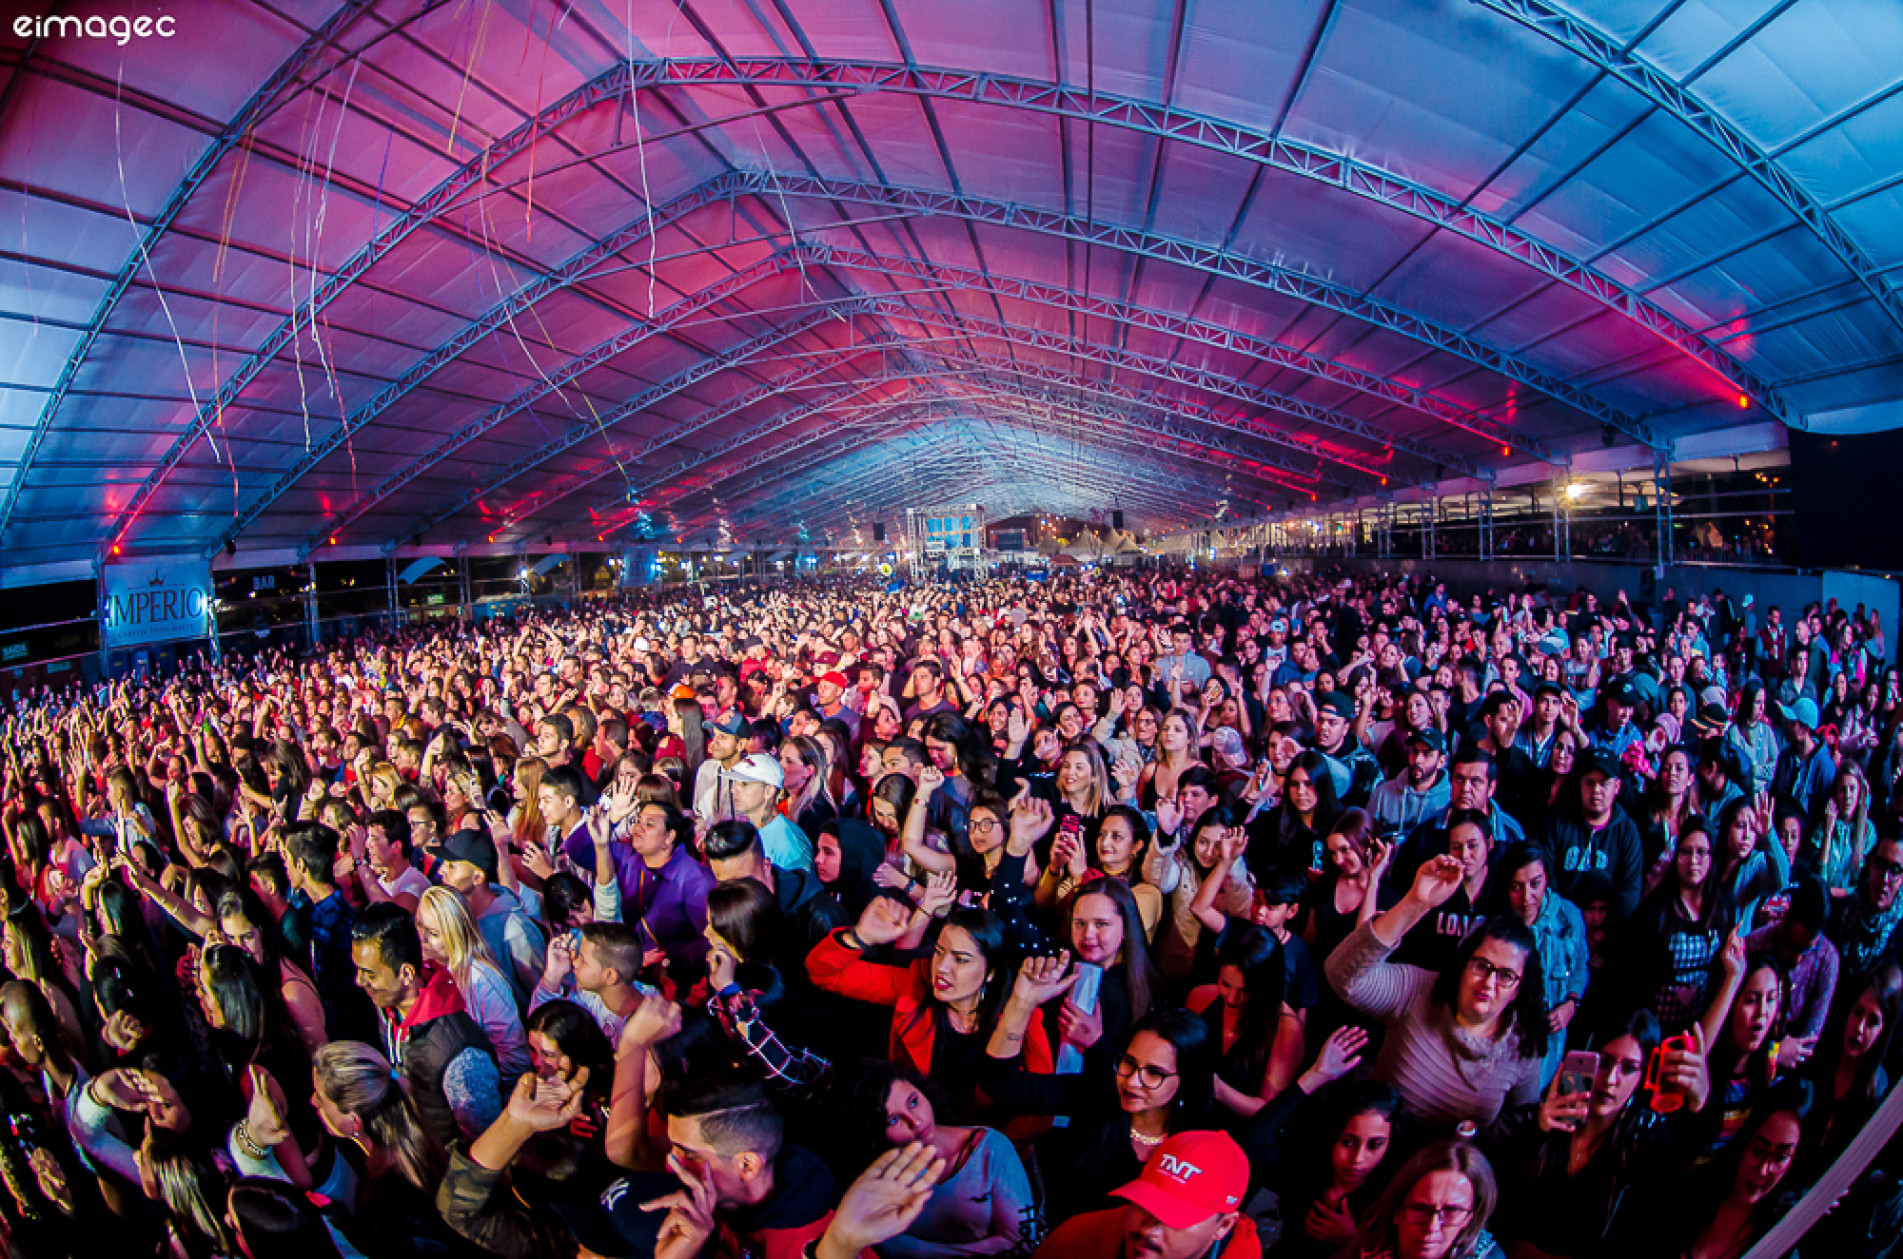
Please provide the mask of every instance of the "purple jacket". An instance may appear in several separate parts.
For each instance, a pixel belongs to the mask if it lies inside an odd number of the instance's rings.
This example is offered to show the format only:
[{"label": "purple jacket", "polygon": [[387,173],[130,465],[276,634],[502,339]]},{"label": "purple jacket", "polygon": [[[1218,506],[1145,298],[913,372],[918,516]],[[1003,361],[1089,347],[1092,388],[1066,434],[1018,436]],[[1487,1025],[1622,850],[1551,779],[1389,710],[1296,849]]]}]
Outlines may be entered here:
[{"label": "purple jacket", "polygon": [[707,924],[707,898],[716,881],[710,871],[678,846],[659,870],[651,869],[625,845],[615,845],[617,874],[623,899],[622,921],[635,926],[644,946],[663,950],[671,964],[704,965],[708,944],[703,933]]}]

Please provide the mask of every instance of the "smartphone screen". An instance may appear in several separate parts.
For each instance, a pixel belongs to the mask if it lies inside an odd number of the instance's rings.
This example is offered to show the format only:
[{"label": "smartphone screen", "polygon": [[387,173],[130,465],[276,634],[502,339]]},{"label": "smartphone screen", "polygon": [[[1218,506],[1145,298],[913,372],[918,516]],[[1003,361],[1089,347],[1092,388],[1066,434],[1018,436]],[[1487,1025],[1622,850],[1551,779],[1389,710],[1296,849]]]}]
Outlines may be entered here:
[{"label": "smartphone screen", "polygon": [[1559,1092],[1561,1096],[1580,1094],[1589,1094],[1593,1091],[1600,1063],[1600,1054],[1583,1050],[1566,1053],[1560,1069]]}]

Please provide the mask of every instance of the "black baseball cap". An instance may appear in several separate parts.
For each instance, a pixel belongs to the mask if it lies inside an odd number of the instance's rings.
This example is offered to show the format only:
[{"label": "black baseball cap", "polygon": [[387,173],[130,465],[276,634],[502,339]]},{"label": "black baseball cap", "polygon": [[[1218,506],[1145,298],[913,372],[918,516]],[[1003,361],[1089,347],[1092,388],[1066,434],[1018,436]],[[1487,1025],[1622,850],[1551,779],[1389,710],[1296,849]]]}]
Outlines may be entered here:
[{"label": "black baseball cap", "polygon": [[1415,731],[1408,736],[1407,743],[1421,743],[1437,753],[1445,754],[1446,748],[1445,739],[1438,730],[1430,727],[1426,729]]},{"label": "black baseball cap", "polygon": [[1320,697],[1317,708],[1329,710],[1346,721],[1353,721],[1356,715],[1355,701],[1349,696],[1341,691],[1332,691]]},{"label": "black baseball cap", "polygon": [[1619,778],[1622,766],[1618,758],[1607,749],[1594,747],[1580,754],[1577,770],[1581,778],[1590,773],[1599,772],[1610,778]]},{"label": "black baseball cap", "polygon": [[442,860],[465,862],[478,868],[492,884],[498,880],[498,854],[494,842],[488,834],[479,830],[467,828],[453,833],[442,842],[439,850]]}]

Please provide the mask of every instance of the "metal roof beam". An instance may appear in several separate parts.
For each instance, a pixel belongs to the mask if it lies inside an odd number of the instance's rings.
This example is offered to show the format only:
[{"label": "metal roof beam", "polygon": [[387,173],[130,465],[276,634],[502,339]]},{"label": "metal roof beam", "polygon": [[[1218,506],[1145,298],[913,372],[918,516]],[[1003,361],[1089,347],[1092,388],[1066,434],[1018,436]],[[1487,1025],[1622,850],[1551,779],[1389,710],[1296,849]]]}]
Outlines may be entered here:
[{"label": "metal roof beam", "polygon": [[[1056,398],[1047,392],[1013,386],[1005,381],[992,382],[993,391],[1011,392],[1028,401],[1061,404],[1082,415],[1126,424],[1151,434],[1198,443],[1205,449],[1229,451],[1288,475],[1321,483],[1319,472],[1255,452],[1245,452],[1173,423],[1096,403]],[[1272,441],[1312,455],[1312,446],[1152,394],[1128,388],[1111,393],[1092,382],[1075,382],[1059,377],[1077,389],[1136,401],[1141,406],[1228,432]],[[671,442],[703,430],[782,390],[784,385],[773,385],[748,393],[670,434],[661,434],[638,453],[643,456]],[[902,380],[984,370],[1003,371],[1017,370],[1007,361],[974,356],[956,359],[952,365],[887,373],[881,380]],[[615,469],[605,464],[571,477],[562,485],[538,494],[531,515],[609,475]],[[893,343],[894,350],[913,351],[917,343],[901,340]],[[575,515],[556,527],[564,529],[582,522],[583,517]],[[655,481],[629,493],[643,493],[665,482]],[[1340,481],[1328,481],[1334,488],[1346,488]],[[1229,471],[1249,471],[1228,466]]]},{"label": "metal roof beam", "polygon": [[1508,18],[1569,51],[1641,94],[1726,156],[1807,227],[1870,294],[1895,326],[1903,329],[1903,298],[1884,280],[1878,268],[1824,206],[1769,153],[1672,76],[1625,47],[1620,40],[1546,0],[1472,0],[1477,4]]},{"label": "metal roof beam", "polygon": [[1044,81],[980,72],[921,69],[892,64],[802,57],[798,59],[736,58],[639,62],[632,69],[635,84],[687,84],[799,87],[831,94],[853,89],[965,101],[1044,113],[1090,125],[1108,125],[1219,152],[1333,188],[1415,217],[1535,268],[1662,338],[1782,419],[1794,413],[1770,387],[1736,359],[1633,289],[1545,242],[1456,198],[1354,157],[1228,121],[1161,104]]},{"label": "metal roof beam", "polygon": [[[1128,462],[1108,463],[1102,456],[1104,448],[1093,442],[1088,459],[1079,451],[1023,444],[1013,441],[1009,452],[997,456],[1000,463],[1015,464],[1032,461],[1069,470],[1105,471],[1113,467],[1127,474],[1135,471]],[[1087,430],[1101,442],[1108,442],[1142,469],[1141,475],[1182,487],[1209,488],[1208,483],[1173,476],[1170,460],[1158,460],[1156,450],[1134,437],[1108,433],[1098,426]],[[1053,417],[1043,427],[1022,416],[1006,412],[989,419],[985,435],[998,436],[1000,423],[1007,430],[1028,432],[1039,438],[1051,437],[1063,440],[1073,437],[1075,431]],[[737,486],[727,485],[719,492],[729,510],[734,510],[734,498],[781,481],[790,481],[801,469],[778,469]],[[965,399],[955,399],[921,405],[922,419],[970,420]],[[745,469],[723,470],[711,484],[695,487],[669,505],[676,506],[712,489]],[[1290,487],[1271,481],[1254,493],[1290,492]],[[883,460],[905,457],[902,453],[883,446],[874,454]],[[750,505],[756,507],[776,501],[771,495]],[[977,431],[969,427],[959,430],[966,437],[976,436]],[[1233,497],[1243,497],[1249,486],[1231,491]],[[977,404],[989,413],[996,404],[985,402]],[[1230,473],[1237,471],[1214,461],[1208,461]],[[829,452],[827,459],[839,458],[838,452]]]},{"label": "metal roof beam", "polygon": [[1645,422],[1477,337],[1341,285],[1227,249],[1129,227],[1094,223],[1080,216],[972,196],[843,180],[760,172],[764,192],[848,201],[1019,229],[1180,265],[1246,283],[1366,322],[1490,369],[1546,394],[1651,446],[1656,442]]},{"label": "metal roof beam", "polygon": [[[1015,447],[1004,456],[982,454],[976,430],[966,430],[961,436],[972,448],[986,468],[1001,467],[1009,460],[1020,466],[1031,462],[1064,477],[1096,477],[1098,485],[1123,490],[1138,483],[1148,492],[1171,495],[1184,504],[1202,502],[1204,496],[1213,496],[1207,483],[1187,480],[1154,470],[1139,478],[1132,478],[1128,463],[1108,463],[1083,459],[1072,452],[1034,447]],[[790,501],[797,502],[828,491],[828,485],[801,487]],[[893,458],[891,452],[881,449],[870,453],[871,457],[883,462]],[[773,496],[764,501],[769,507],[779,502],[781,496]]]},{"label": "metal roof beam", "polygon": [[[1019,484],[1015,478],[1004,479],[995,465],[978,462],[976,477],[969,459],[961,455],[946,477],[924,481],[900,471],[868,487],[890,496],[900,496],[929,502],[949,492],[979,501],[992,484]],[[1139,501],[1175,523],[1202,519],[1213,513],[1215,504],[1190,503],[1158,494],[1150,487],[1085,475],[1074,482],[1110,501]],[[852,510],[827,486],[798,502],[787,504],[762,523],[768,528],[781,528],[804,515],[809,501],[828,499],[833,503],[814,519],[827,523]],[[1092,504],[1071,492],[1072,486],[1052,487],[1040,496],[1048,503],[1052,499],[1066,499],[1085,509]]]},{"label": "metal roof beam", "polygon": [[386,226],[310,293],[280,326],[246,356],[209,401],[205,403],[127,503],[116,537],[123,537],[146,503],[260,371],[293,344],[300,332],[312,328],[319,315],[404,239],[454,206],[462,196],[545,134],[577,115],[616,98],[626,87],[626,66],[596,77],[480,151]]},{"label": "metal roof beam", "polygon": [[[1192,343],[1244,355],[1341,384],[1511,448],[1553,464],[1567,461],[1533,436],[1516,431],[1490,417],[1442,399],[1431,392],[1218,324],[1171,312],[1070,290],[1067,286],[1042,283],[826,243],[826,261],[829,266],[868,270],[891,276],[904,275],[932,285],[956,287],[1045,305],[1072,314],[1109,320],[1170,335]],[[1353,420],[1347,431],[1375,430],[1374,421]],[[1449,456],[1423,445],[1422,457],[1442,461]],[[1384,432],[1377,440],[1391,441],[1393,436]]]},{"label": "metal roof beam", "polygon": [[226,155],[242,144],[288,86],[296,82],[372,4],[373,0],[347,0],[276,68],[203,151],[148,226],[99,301],[39,410],[0,509],[0,534],[10,522],[34,460],[55,414],[67,395],[78,372],[115,310],[142,270],[151,271],[151,249],[170,228]]},{"label": "metal roof beam", "polygon": [[[650,226],[658,231],[707,206],[730,198],[729,185],[744,181],[724,175],[706,183],[590,245],[556,269],[537,277],[456,333],[354,409],[337,428],[315,443],[304,455],[239,512],[233,522],[207,550],[210,555],[237,538],[289,489],[389,408],[443,368],[522,315],[545,296],[583,281],[608,259],[650,236]],[[738,290],[726,277],[641,322],[609,343],[615,345],[632,333],[640,340],[666,332]],[[540,379],[517,396],[531,398],[526,407],[551,391]],[[450,435],[457,447],[488,430],[480,428],[463,435]]]}]

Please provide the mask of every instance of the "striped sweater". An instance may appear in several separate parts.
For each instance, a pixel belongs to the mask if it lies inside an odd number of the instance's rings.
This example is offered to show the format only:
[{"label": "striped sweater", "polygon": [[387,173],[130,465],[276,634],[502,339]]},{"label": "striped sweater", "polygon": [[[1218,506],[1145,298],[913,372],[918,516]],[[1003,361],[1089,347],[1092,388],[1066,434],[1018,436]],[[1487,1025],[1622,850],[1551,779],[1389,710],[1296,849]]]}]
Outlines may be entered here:
[{"label": "striped sweater", "polygon": [[1370,924],[1362,924],[1328,957],[1325,976],[1350,1007],[1384,1023],[1388,1029],[1374,1067],[1375,1076],[1393,1086],[1416,1117],[1432,1123],[1453,1123],[1467,1118],[1483,1129],[1492,1124],[1506,1105],[1536,1105],[1540,1096],[1541,1058],[1520,1056],[1517,1033],[1485,1042],[1457,1028],[1448,1009],[1435,1005],[1429,997],[1437,976],[1431,971],[1386,960],[1393,951],[1376,937]]}]

